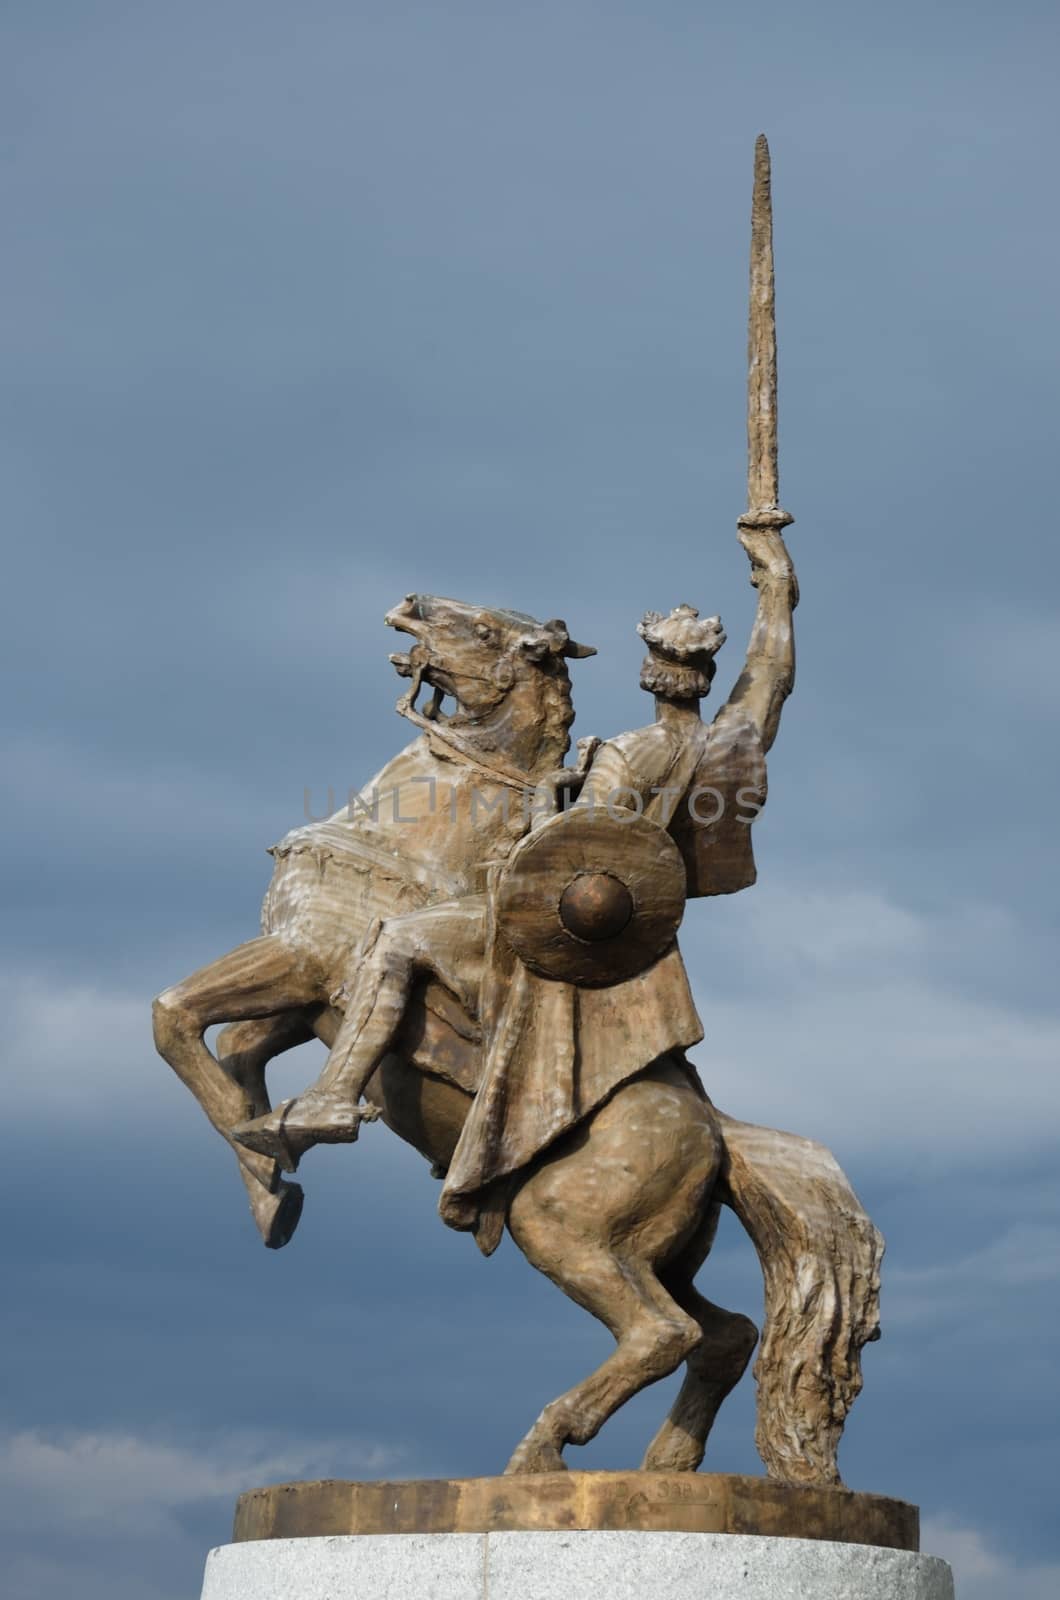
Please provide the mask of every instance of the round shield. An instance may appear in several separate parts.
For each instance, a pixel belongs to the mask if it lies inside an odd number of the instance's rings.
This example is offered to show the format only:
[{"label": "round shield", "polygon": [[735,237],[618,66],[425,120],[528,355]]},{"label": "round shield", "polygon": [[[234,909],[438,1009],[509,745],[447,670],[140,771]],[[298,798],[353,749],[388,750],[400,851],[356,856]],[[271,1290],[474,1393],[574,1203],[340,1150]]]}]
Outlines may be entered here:
[{"label": "round shield", "polygon": [[500,878],[496,905],[498,928],[527,966],[540,975],[589,987],[604,986],[632,978],[650,966],[674,940],[685,904],[685,868],[678,848],[664,829],[640,816],[619,819],[600,809],[576,808],[551,818],[517,844]]}]

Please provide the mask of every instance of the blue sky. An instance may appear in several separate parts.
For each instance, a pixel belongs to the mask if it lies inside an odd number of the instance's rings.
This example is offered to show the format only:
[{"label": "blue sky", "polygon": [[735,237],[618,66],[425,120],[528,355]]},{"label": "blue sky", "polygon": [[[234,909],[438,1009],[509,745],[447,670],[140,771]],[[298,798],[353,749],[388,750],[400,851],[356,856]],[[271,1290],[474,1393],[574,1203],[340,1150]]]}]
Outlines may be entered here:
[{"label": "blue sky", "polygon": [[[743,406],[747,225],[754,134],[770,133],[775,173],[783,490],[801,582],[799,683],[771,761],[771,802],[756,829],[760,884],[732,900],[692,905],[682,938],[707,1036],[695,1055],[710,1093],[730,1112],[825,1139],[887,1236],[883,1326],[842,1451],[847,1482],[921,1503],[926,1546],[956,1561],[963,1600],[1046,1600],[1060,1587],[1055,1495],[1060,1125],[1056,821],[1058,544],[1055,531],[1057,23],[1053,7],[661,4],[416,5],[242,0],[11,4],[3,17],[3,385],[6,890],[3,944],[7,1196],[0,1511],[10,1594],[26,1600],[190,1600],[241,1488],[287,1476],[496,1472],[542,1403],[596,1364],[609,1338],[505,1246],[489,1263],[437,1220],[427,1169],[382,1129],[306,1161],[306,1217],[286,1252],[261,1250],[227,1153],[150,1046],[150,997],[255,931],[269,844],[302,818],[303,792],[362,783],[404,739],[381,612],[413,587],[564,617],[601,655],[576,667],[577,732],[607,734],[647,720],[634,627],[643,610],[690,601],[726,620],[718,699],[736,672],[754,603],[733,523],[744,506]],[[575,1463],[632,1465],[669,1400],[667,1385],[639,1397]],[[699,1281],[713,1299],[755,1313],[760,1292],[749,1248],[731,1224]],[[747,1384],[722,1414],[708,1466],[755,1471]],[[276,1087],[293,1093],[315,1065],[308,1051],[277,1064]]]}]

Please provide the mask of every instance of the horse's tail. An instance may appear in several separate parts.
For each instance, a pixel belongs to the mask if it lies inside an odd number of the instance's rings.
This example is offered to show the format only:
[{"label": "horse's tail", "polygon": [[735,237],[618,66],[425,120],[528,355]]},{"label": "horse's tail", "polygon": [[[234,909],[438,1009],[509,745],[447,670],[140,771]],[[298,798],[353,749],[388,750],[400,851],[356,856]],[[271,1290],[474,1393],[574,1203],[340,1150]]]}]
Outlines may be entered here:
[{"label": "horse's tail", "polygon": [[755,1244],[765,1279],[765,1328],[754,1372],[758,1387],[756,1445],[770,1475],[791,1484],[838,1485],[837,1450],[845,1419],[862,1386],[861,1347],[879,1336],[879,1269],[885,1245],[832,1154],[824,1146],[798,1136],[741,1122],[717,1112],[727,1152],[724,1196]]}]

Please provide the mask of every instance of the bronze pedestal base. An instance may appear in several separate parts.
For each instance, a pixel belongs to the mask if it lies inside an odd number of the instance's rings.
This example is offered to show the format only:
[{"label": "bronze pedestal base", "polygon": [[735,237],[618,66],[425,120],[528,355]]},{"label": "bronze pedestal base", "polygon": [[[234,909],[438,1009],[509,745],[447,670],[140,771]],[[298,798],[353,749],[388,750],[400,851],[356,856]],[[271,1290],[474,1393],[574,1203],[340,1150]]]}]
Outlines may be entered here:
[{"label": "bronze pedestal base", "polygon": [[334,1535],[527,1531],[617,1530],[722,1533],[821,1540],[913,1551],[919,1550],[919,1514],[916,1506],[894,1499],[837,1488],[792,1487],[767,1478],[723,1474],[571,1471],[536,1475],[401,1481],[310,1481],[268,1486],[247,1492],[237,1501],[234,1542]]}]

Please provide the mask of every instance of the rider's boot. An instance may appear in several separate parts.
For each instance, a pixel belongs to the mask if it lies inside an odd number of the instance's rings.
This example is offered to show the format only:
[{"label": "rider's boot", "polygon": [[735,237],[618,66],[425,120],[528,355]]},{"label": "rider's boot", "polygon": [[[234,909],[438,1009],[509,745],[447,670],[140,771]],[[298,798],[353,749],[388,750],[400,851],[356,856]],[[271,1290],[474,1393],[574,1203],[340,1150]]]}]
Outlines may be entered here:
[{"label": "rider's boot", "polygon": [[245,1148],[273,1158],[285,1171],[296,1171],[301,1157],[316,1143],[354,1143],[362,1122],[376,1120],[380,1112],[374,1105],[358,1105],[366,1085],[393,1038],[403,1016],[411,979],[411,963],[388,948],[384,956],[381,924],[372,929],[361,950],[362,958],[350,996],[346,984],[333,997],[333,1004],[347,998],[347,1010],[321,1075],[309,1089],[264,1115],[248,1120],[231,1129],[231,1137]]},{"label": "rider's boot", "polygon": [[375,1121],[379,1115],[379,1108],[370,1104],[356,1106],[342,1093],[312,1088],[295,1098],[283,1102],[271,1112],[232,1128],[231,1137],[246,1148],[272,1158],[286,1171],[296,1172],[301,1157],[317,1143],[347,1143],[356,1141],[361,1123]]}]

